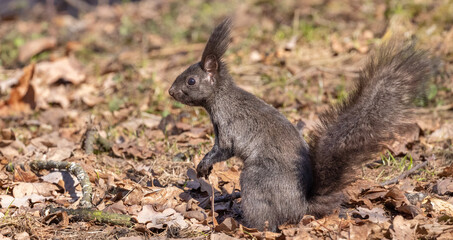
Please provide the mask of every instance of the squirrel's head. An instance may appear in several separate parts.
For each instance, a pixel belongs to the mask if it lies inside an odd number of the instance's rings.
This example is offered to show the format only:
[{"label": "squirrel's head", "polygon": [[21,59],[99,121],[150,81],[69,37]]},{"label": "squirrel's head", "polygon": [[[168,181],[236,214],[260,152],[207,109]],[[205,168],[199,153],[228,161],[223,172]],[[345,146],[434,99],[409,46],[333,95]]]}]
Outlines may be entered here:
[{"label": "squirrel's head", "polygon": [[222,61],[222,57],[227,50],[230,39],[231,20],[227,18],[215,28],[208,41],[203,52],[202,57],[200,62],[192,65],[177,77],[169,90],[169,94],[176,100],[182,103],[193,106],[204,106],[209,99],[214,98],[218,88],[219,90],[226,81],[231,81],[228,76],[226,66]]}]

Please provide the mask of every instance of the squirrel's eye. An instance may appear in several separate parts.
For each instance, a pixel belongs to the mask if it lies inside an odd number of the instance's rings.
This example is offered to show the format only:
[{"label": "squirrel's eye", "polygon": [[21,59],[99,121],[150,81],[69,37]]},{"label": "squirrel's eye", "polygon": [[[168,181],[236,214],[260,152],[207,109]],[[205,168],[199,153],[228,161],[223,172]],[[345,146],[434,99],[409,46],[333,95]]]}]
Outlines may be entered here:
[{"label": "squirrel's eye", "polygon": [[189,78],[188,80],[188,84],[190,85],[194,85],[196,82],[197,81],[193,78]]}]

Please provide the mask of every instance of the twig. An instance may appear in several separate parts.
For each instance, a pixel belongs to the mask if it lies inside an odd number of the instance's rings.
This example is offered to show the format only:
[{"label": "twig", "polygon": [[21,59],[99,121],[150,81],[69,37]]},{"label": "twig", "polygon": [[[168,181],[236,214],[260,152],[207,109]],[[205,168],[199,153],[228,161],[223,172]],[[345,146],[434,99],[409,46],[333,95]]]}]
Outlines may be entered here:
[{"label": "twig", "polygon": [[387,186],[385,185],[395,184],[399,182],[399,180],[403,179],[407,177],[415,172],[419,169],[426,166],[428,163],[428,161],[426,161],[422,163],[417,165],[409,170],[404,171],[402,174],[397,177],[387,181],[383,183],[381,183],[381,186]]},{"label": "twig", "polygon": [[84,170],[79,164],[72,162],[47,161],[46,161],[36,160],[29,164],[32,170],[40,170],[44,169],[48,170],[55,169],[62,170],[66,170],[75,176],[76,176],[82,188],[82,193],[83,195],[79,204],[83,208],[91,208],[92,206],[91,200],[92,188],[89,178],[87,174]]},{"label": "twig", "polygon": [[72,215],[74,219],[81,221],[96,221],[101,223],[105,223],[117,225],[124,225],[129,227],[133,225],[133,220],[131,216],[127,215],[113,213],[105,212],[97,210],[85,209],[84,208],[80,209],[75,209],[57,208],[49,207],[44,210],[44,215],[47,215],[59,212],[65,212],[69,214],[67,215]]},{"label": "twig", "polygon": [[209,183],[211,186],[211,209],[213,225],[213,229],[217,226],[217,222],[215,218],[215,206],[214,208],[215,202],[215,194],[214,196],[215,192],[214,187],[211,180],[211,176],[208,177]]},{"label": "twig", "polygon": [[85,132],[84,136],[83,147],[85,151],[86,154],[88,155],[93,153],[93,145],[95,141],[95,136],[96,130],[93,126],[92,123],[88,123],[86,132]]}]

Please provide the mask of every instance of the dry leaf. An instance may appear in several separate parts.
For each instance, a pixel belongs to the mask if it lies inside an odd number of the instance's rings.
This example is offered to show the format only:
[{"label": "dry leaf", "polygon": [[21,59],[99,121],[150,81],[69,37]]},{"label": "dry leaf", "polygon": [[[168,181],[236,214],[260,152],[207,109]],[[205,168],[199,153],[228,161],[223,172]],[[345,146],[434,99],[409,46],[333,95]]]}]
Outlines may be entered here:
[{"label": "dry leaf", "polygon": [[36,174],[29,170],[21,170],[23,169],[19,167],[15,167],[14,172],[14,181],[21,182],[34,182],[38,181],[38,176],[37,178]]},{"label": "dry leaf", "polygon": [[123,157],[123,156],[127,157],[131,157],[143,160],[143,159],[147,159],[151,158],[155,156],[155,152],[146,147],[142,147],[138,146],[136,142],[128,142],[124,143],[118,144],[113,145],[112,150],[115,155],[119,157]]},{"label": "dry leaf", "polygon": [[120,124],[123,128],[124,127],[130,131],[134,132],[135,131],[142,125],[150,129],[156,129],[160,122],[162,118],[162,117],[156,115],[150,114],[145,114],[147,115],[140,117],[142,118],[137,118],[131,119]]},{"label": "dry leaf", "polygon": [[214,233],[210,235],[210,239],[213,240],[235,240],[238,239],[227,235],[224,233]]},{"label": "dry leaf", "polygon": [[44,37],[46,38],[41,38],[30,41],[20,47],[19,52],[19,58],[18,56],[19,61],[23,63],[27,61],[32,57],[37,54],[43,51],[51,49],[55,47],[57,42],[57,39],[53,37]]},{"label": "dry leaf", "polygon": [[440,195],[452,195],[453,193],[453,180],[452,178],[448,178],[446,179],[438,180],[433,190],[436,193]]},{"label": "dry leaf", "polygon": [[401,205],[405,204],[409,205],[410,203],[407,199],[403,192],[396,187],[392,187],[389,192],[385,195],[385,198],[388,198],[392,200],[393,206],[398,207],[403,206]]},{"label": "dry leaf", "polygon": [[131,206],[133,205],[137,205],[141,203],[143,199],[144,195],[142,188],[136,187],[128,194],[124,200],[124,204]]},{"label": "dry leaf", "polygon": [[23,143],[18,140],[15,140],[15,141],[5,146],[0,147],[0,154],[10,160],[16,157],[26,154],[28,152],[26,147]]},{"label": "dry leaf", "polygon": [[108,212],[120,214],[127,214],[127,209],[123,202],[124,201],[119,201],[103,209],[104,212]]},{"label": "dry leaf", "polygon": [[28,240],[30,239],[30,235],[25,231],[24,232],[18,233],[14,235],[14,239],[17,240]]},{"label": "dry leaf", "polygon": [[62,58],[52,62],[41,62],[36,65],[36,69],[35,78],[33,82],[40,86],[48,86],[55,83],[59,80],[63,80],[72,84],[77,85],[84,81],[86,77],[85,73],[83,72],[79,63],[74,58]]},{"label": "dry leaf", "polygon": [[189,227],[188,223],[184,221],[184,217],[173,209],[170,208],[166,209],[162,212],[156,212],[151,205],[144,205],[142,211],[138,213],[137,218],[137,222],[146,224],[147,228],[153,228],[162,229],[168,226],[177,226],[183,229]]},{"label": "dry leaf", "polygon": [[437,198],[429,197],[429,196],[425,198],[422,203],[431,205],[431,206],[436,213],[442,214],[446,214],[452,216],[453,216],[453,204],[450,203],[446,201]]},{"label": "dry leaf", "polygon": [[394,218],[393,223],[393,225],[390,231],[391,234],[393,239],[398,240],[416,239],[415,233],[415,229],[411,229],[411,225],[409,221],[404,219],[402,216],[398,215]]},{"label": "dry leaf", "polygon": [[52,196],[52,192],[59,190],[59,189],[56,185],[49,183],[45,182],[39,183],[30,183],[22,182],[13,187],[13,196],[16,198],[21,198],[25,196],[30,195],[36,194],[37,195],[41,195],[45,197],[49,197]]},{"label": "dry leaf", "polygon": [[367,225],[363,225],[359,226],[355,225],[351,225],[349,230],[350,238],[352,240],[358,240],[367,239],[367,238],[371,232],[371,230],[369,226]]},{"label": "dry leaf", "polygon": [[143,236],[131,236],[129,237],[121,237],[117,239],[119,240],[145,240],[147,239]]},{"label": "dry leaf", "polygon": [[451,164],[451,165],[443,169],[443,171],[439,174],[437,175],[440,177],[453,177],[453,164]]},{"label": "dry leaf", "polygon": [[378,208],[376,207],[370,210],[366,208],[360,207],[358,207],[356,211],[354,213],[358,214],[363,218],[367,219],[372,222],[375,223],[382,223],[388,221],[389,219],[386,215],[385,211],[381,208]]},{"label": "dry leaf", "polygon": [[0,202],[1,208],[16,207],[20,208],[21,207],[28,207],[30,203],[34,204],[36,203],[40,203],[44,202],[47,198],[41,195],[33,194],[31,195],[24,196],[20,198],[16,198],[9,195],[0,195]]},{"label": "dry leaf", "polygon": [[238,228],[239,224],[232,218],[226,218],[223,222],[215,227],[215,231],[220,232],[226,232],[230,233],[233,232]]},{"label": "dry leaf", "polygon": [[59,132],[55,131],[48,134],[43,135],[37,138],[35,138],[31,140],[31,144],[37,147],[42,149],[46,149],[55,147],[62,148],[69,148],[74,147],[75,143],[68,140],[60,136]]},{"label": "dry leaf", "polygon": [[30,64],[23,69],[23,73],[19,79],[17,84],[11,91],[10,96],[5,105],[0,103],[0,115],[5,115],[16,114],[22,112],[27,112],[31,109],[34,109],[36,105],[35,98],[35,88],[31,85],[31,81],[35,73],[35,64]]},{"label": "dry leaf", "polygon": [[60,148],[50,148],[47,153],[47,160],[58,161],[62,161],[69,158],[72,154],[74,147],[62,147]]},{"label": "dry leaf", "polygon": [[450,139],[453,139],[453,124],[451,123],[446,123],[443,125],[438,129],[433,132],[429,137],[429,142],[438,142]]},{"label": "dry leaf", "polygon": [[147,205],[149,204],[157,206],[164,208],[174,208],[177,204],[179,199],[179,195],[184,191],[176,187],[173,186],[171,187],[162,188],[158,191],[153,191],[149,193],[145,193],[142,199],[141,200],[141,204],[143,205]]}]

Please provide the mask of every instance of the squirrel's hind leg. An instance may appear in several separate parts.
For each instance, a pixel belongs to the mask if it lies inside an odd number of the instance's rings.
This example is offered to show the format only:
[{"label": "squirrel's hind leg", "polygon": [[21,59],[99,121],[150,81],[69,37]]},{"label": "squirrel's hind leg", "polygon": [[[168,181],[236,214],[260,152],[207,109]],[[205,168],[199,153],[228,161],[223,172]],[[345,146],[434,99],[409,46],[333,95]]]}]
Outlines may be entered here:
[{"label": "squirrel's hind leg", "polygon": [[279,225],[286,223],[296,223],[302,218],[307,206],[305,199],[298,185],[297,173],[285,172],[279,172],[277,168],[268,169],[264,164],[259,165],[253,165],[248,168],[244,168],[241,174],[241,205],[245,222],[247,226],[263,230],[267,227],[268,231],[276,232]]}]

